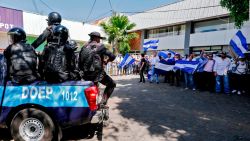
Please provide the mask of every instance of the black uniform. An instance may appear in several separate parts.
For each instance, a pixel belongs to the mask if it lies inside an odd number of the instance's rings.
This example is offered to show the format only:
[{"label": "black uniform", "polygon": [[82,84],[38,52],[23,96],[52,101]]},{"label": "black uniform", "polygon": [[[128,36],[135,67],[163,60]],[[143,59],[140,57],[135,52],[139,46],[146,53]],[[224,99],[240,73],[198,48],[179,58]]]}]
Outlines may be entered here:
[{"label": "black uniform", "polygon": [[47,44],[48,43],[53,41],[53,29],[54,29],[56,25],[52,25],[52,26],[47,27],[43,32],[32,44],[33,47],[36,48],[40,46],[43,42],[47,40]]},{"label": "black uniform", "polygon": [[41,71],[46,81],[50,82],[51,83],[58,83],[63,82],[69,80],[78,80],[81,78],[80,77],[77,70],[76,69],[75,56],[74,52],[75,48],[76,47],[68,42],[67,43],[68,35],[68,29],[61,25],[59,25],[54,28],[53,33],[53,40],[51,40],[45,48],[42,55],[42,60]]},{"label": "black uniform", "polygon": [[53,31],[56,26],[60,25],[60,24],[62,20],[62,18],[60,14],[56,12],[52,12],[50,13],[49,13],[47,21],[48,22],[48,26],[43,32],[32,44],[33,47],[36,48],[40,45],[46,40],[47,40],[47,43],[52,42],[53,38]]},{"label": "black uniform", "polygon": [[112,53],[106,48],[105,48],[104,44],[95,42],[96,41],[90,41],[86,46],[93,44],[90,46],[96,46],[96,53],[100,56],[101,60],[102,68],[100,72],[99,70],[97,76],[96,74],[94,79],[92,76],[94,75],[84,73],[85,77],[85,80],[95,81],[96,80],[102,84],[106,86],[104,93],[107,97],[108,98],[110,97],[113,91],[116,86],[116,84],[111,77],[107,75],[103,67],[105,63],[104,59],[106,55],[109,59],[108,61],[111,62],[115,60],[116,56]]},{"label": "black uniform", "polygon": [[33,47],[30,45],[23,42],[18,42],[20,43],[13,44],[7,47],[5,51],[4,50],[4,55],[7,61],[7,69],[8,71],[7,78],[13,82],[19,84],[28,84],[33,82],[38,79],[37,66],[37,56]]}]

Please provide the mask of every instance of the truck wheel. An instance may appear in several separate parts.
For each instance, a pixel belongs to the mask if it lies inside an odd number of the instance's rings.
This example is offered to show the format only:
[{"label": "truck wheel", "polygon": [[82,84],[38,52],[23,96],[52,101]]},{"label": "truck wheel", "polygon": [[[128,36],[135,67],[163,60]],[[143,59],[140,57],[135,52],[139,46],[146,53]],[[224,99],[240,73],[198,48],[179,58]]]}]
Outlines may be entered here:
[{"label": "truck wheel", "polygon": [[50,141],[55,139],[57,135],[55,126],[51,118],[44,112],[40,110],[33,108],[28,108],[20,111],[15,115],[11,122],[10,127],[11,134],[14,140],[17,141],[28,141],[26,140],[33,141]]}]

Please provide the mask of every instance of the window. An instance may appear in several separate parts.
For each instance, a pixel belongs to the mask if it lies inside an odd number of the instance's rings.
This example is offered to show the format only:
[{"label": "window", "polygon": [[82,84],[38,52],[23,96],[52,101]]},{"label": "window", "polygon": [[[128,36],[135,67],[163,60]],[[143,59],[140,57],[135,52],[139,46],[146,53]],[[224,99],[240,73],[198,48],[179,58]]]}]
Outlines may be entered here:
[{"label": "window", "polygon": [[224,18],[222,19],[218,19],[207,21],[200,22],[194,23],[194,31],[195,33],[208,32],[218,31],[230,29],[233,29],[234,25],[233,21],[228,18]]},{"label": "window", "polygon": [[179,35],[180,33],[181,27],[179,26],[174,26],[174,27],[173,31],[174,30],[173,34],[175,35]]},{"label": "window", "polygon": [[166,35],[170,36],[173,36],[173,27],[168,27],[168,34]]},{"label": "window", "polygon": [[185,30],[185,25],[175,25],[177,26],[172,26],[166,27],[155,29],[147,30],[149,31],[145,32],[145,37],[146,39],[151,38],[163,37],[168,36],[173,36],[180,35],[184,34]]},{"label": "window", "polygon": [[228,46],[205,46],[201,47],[190,47],[191,53],[200,54],[201,51],[204,50],[206,51],[204,52],[212,52],[210,53],[215,52],[220,52],[228,49]]},{"label": "window", "polygon": [[178,35],[182,35],[185,34],[185,25],[181,25],[180,34]]}]

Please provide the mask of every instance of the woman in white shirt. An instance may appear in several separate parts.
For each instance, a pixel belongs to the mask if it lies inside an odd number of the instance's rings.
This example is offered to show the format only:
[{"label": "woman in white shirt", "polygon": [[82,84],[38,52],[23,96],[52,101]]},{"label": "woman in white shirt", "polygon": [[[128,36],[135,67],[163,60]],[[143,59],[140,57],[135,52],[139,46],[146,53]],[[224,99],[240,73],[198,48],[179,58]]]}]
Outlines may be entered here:
[{"label": "woman in white shirt", "polygon": [[241,57],[240,57],[238,61],[234,61],[236,62],[232,65],[232,91],[233,89],[232,93],[236,93],[236,91],[238,95],[241,95],[244,90],[244,85],[247,69],[247,64],[245,60],[245,58]]}]

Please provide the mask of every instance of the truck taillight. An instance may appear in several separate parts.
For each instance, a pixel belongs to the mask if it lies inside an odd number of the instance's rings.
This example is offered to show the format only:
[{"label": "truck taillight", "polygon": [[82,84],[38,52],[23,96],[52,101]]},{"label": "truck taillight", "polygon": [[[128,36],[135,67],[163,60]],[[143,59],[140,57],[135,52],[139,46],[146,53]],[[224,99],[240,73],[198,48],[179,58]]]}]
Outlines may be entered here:
[{"label": "truck taillight", "polygon": [[98,92],[98,88],[97,86],[93,86],[91,87],[90,87],[86,89],[85,90],[85,95],[87,99],[89,106],[90,110],[93,111],[97,109],[98,108],[97,103],[97,98],[99,91]]}]

